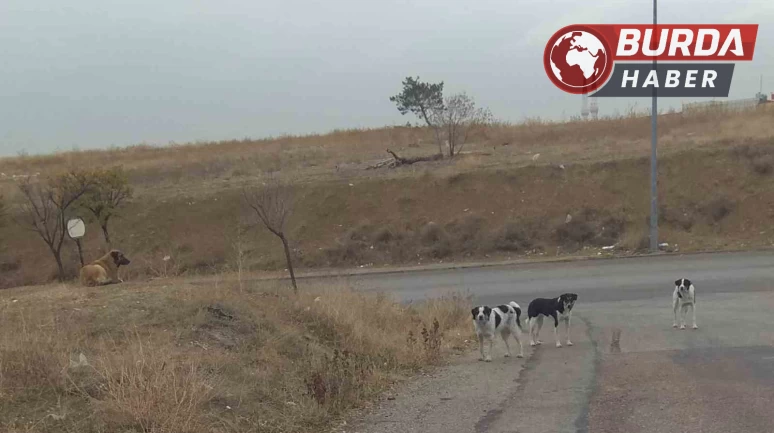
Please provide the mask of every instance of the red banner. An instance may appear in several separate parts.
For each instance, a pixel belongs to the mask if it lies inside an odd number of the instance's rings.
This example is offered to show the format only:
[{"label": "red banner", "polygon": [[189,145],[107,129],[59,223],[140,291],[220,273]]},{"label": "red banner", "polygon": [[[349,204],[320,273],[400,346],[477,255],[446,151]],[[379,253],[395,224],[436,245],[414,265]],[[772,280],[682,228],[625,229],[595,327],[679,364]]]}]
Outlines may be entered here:
[{"label": "red banner", "polygon": [[598,32],[612,49],[613,61],[651,61],[655,58],[659,61],[752,61],[757,36],[758,24],[711,24],[699,25],[677,24],[660,24],[656,26],[644,24],[616,24],[612,25],[584,25]]},{"label": "red banner", "polygon": [[575,27],[585,27],[604,39],[613,52],[613,61],[652,61],[654,57],[659,61],[686,61],[705,62],[722,60],[731,61],[752,61],[755,48],[755,41],[758,36],[758,24],[660,24],[655,27],[651,24],[584,24],[580,26],[567,26],[556,33],[561,34]]}]

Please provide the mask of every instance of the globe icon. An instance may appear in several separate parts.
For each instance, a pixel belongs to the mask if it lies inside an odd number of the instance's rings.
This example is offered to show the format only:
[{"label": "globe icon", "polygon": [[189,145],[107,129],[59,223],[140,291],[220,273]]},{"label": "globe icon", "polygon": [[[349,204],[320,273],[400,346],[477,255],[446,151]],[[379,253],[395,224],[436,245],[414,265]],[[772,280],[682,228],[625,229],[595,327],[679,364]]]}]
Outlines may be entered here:
[{"label": "globe icon", "polygon": [[580,89],[591,86],[603,77],[607,66],[607,53],[602,42],[594,35],[586,31],[574,30],[567,33],[558,38],[551,49],[550,56],[551,69],[556,78],[567,86]]}]

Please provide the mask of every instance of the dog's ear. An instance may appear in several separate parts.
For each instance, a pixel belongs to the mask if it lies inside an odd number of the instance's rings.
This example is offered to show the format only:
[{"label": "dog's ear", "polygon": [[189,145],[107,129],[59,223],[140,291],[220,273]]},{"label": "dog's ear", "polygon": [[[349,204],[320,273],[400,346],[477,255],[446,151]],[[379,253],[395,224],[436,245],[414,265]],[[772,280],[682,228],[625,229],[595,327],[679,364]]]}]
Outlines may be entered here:
[{"label": "dog's ear", "polygon": [[690,280],[686,279],[684,279],[684,283],[686,287],[690,287],[692,284],[692,282]]},{"label": "dog's ear", "polygon": [[676,285],[674,286],[679,286],[680,284],[681,279],[677,279],[679,280],[676,280],[674,284]]},{"label": "dog's ear", "polygon": [[484,307],[484,312],[485,316],[489,317],[491,314],[492,310],[491,308],[487,306],[488,307]]},{"label": "dog's ear", "polygon": [[472,317],[473,315],[474,319],[477,314],[478,307],[476,307],[471,310]]}]

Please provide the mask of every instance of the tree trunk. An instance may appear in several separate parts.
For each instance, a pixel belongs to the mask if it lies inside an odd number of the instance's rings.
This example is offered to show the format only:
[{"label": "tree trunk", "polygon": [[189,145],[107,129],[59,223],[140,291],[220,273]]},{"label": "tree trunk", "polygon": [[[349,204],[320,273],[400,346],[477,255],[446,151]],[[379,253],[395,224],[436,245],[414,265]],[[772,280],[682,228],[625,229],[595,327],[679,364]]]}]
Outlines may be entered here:
[{"label": "tree trunk", "polygon": [[439,147],[439,154],[442,155],[444,154],[441,137],[436,127],[433,127],[434,134],[436,139],[436,141]]},{"label": "tree trunk", "polygon": [[285,254],[288,268],[290,275],[293,288],[295,293],[298,293],[298,290],[295,277],[293,268],[291,255],[290,250],[287,239],[284,235],[281,235],[280,238],[283,244]]},{"label": "tree trunk", "polygon": [[421,112],[424,119],[429,127],[433,130],[437,143],[439,147],[439,152],[442,156],[444,154],[441,139],[437,127],[429,120],[426,109],[424,107],[420,107]]},{"label": "tree trunk", "polygon": [[107,223],[103,223],[105,224],[101,224],[101,226],[104,238],[106,242],[109,251],[111,248],[111,242],[108,230]]},{"label": "tree trunk", "polygon": [[449,119],[449,124],[447,134],[448,139],[447,141],[447,145],[450,158],[453,158],[455,154],[456,136],[454,129],[453,123],[452,119]]},{"label": "tree trunk", "polygon": [[61,252],[51,248],[51,251],[54,257],[58,267],[58,279],[60,282],[64,282],[64,278],[65,274],[64,272],[64,268],[61,257]]}]

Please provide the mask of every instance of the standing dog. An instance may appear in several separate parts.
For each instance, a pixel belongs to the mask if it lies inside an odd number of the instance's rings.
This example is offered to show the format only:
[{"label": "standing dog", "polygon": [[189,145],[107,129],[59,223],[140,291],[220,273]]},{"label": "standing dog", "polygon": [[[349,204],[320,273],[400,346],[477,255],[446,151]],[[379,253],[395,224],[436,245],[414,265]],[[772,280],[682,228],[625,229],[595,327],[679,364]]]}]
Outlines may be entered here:
[{"label": "standing dog", "polygon": [[682,278],[675,281],[675,288],[673,292],[673,306],[674,316],[673,327],[678,328],[678,308],[680,311],[680,329],[685,329],[685,318],[688,308],[692,310],[693,329],[698,329],[696,322],[696,315],[695,306],[696,302],[695,289],[691,281],[684,278]]},{"label": "standing dog", "polygon": [[93,286],[113,284],[123,282],[118,277],[118,268],[123,265],[130,265],[130,260],[119,250],[112,250],[100,258],[93,262],[82,267],[80,271],[80,280],[82,285],[89,286]]},{"label": "standing dog", "polygon": [[[512,335],[516,340],[519,345],[519,351],[518,358],[523,358],[523,346],[521,342],[521,338],[522,327],[520,319],[521,309],[517,303],[513,301],[506,305],[502,305],[492,308],[485,306],[480,306],[476,307],[471,310],[475,327],[476,334],[479,341],[480,356],[479,360],[490,362],[494,336],[499,334],[505,343],[507,351],[506,357],[512,356],[508,341],[508,338]],[[488,342],[489,350],[485,355],[484,344]]]},{"label": "standing dog", "polygon": [[574,303],[578,300],[578,295],[573,293],[565,293],[556,298],[549,299],[545,298],[537,298],[530,302],[528,306],[528,322],[530,333],[530,345],[533,346],[542,344],[538,337],[543,324],[544,315],[553,317],[555,324],[554,333],[556,341],[556,347],[562,347],[558,334],[558,326],[560,320],[565,322],[566,334],[567,337],[566,342],[569,347],[573,345],[570,339],[570,326],[571,314]]}]

